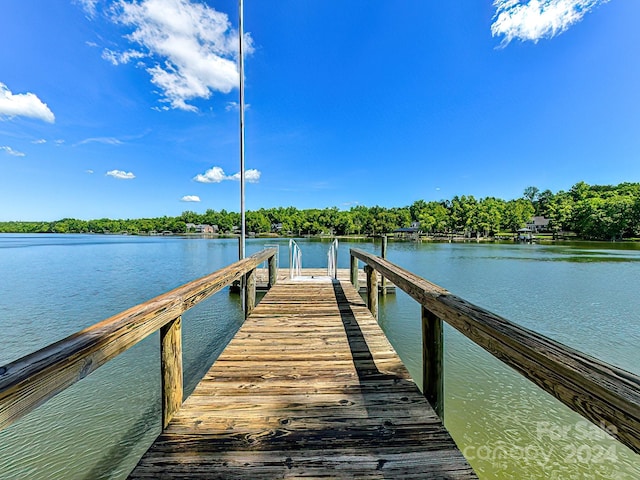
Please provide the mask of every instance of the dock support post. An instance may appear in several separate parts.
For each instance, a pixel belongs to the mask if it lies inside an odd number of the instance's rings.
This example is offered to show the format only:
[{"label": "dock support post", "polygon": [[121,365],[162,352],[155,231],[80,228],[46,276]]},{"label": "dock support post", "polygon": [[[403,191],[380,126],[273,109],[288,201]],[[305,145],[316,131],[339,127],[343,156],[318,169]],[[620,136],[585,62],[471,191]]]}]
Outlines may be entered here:
[{"label": "dock support post", "polygon": [[360,290],[359,289],[358,270],[358,260],[355,256],[350,256],[350,277],[352,285],[355,287],[356,291]]},{"label": "dock support post", "polygon": [[444,383],[443,360],[443,328],[442,320],[424,307],[422,307],[422,334],[423,366],[423,393],[439,417],[444,423]]},{"label": "dock support post", "polygon": [[257,270],[253,269],[246,273],[245,280],[245,319],[249,316],[255,307],[256,299],[256,271]]},{"label": "dock support post", "polygon": [[[387,242],[388,240],[387,235],[383,235],[382,238],[381,253],[381,257],[382,259],[386,259],[387,255]],[[381,284],[381,292],[383,296],[386,296],[387,292],[387,290],[386,286],[387,282],[386,278],[382,275]]]},{"label": "dock support post", "polygon": [[269,273],[268,288],[269,288],[273,287],[276,283],[277,279],[277,275],[276,256],[274,255],[268,259],[268,269]]},{"label": "dock support post", "polygon": [[174,414],[180,409],[183,399],[183,375],[182,352],[181,317],[178,317],[162,327],[160,333],[161,349],[160,347],[161,363],[162,395],[162,413],[163,429],[167,427]]},{"label": "dock support post", "polygon": [[367,301],[368,307],[372,314],[374,318],[378,319],[378,289],[377,272],[373,268],[368,265],[365,265],[364,270],[366,275],[367,285]]}]

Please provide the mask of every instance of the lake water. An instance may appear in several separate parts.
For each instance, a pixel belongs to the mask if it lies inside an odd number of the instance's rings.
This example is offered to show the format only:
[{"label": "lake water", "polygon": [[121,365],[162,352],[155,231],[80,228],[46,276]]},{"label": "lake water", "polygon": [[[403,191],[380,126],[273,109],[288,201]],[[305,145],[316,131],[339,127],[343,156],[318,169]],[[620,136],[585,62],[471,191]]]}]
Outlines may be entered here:
[{"label": "lake water", "polygon": [[[640,276],[640,251],[632,245],[583,243],[557,246],[500,244],[389,243],[388,259],[474,303],[579,350],[640,375],[640,297],[637,293],[637,280]],[[80,235],[0,235],[0,366],[114,314],[237,260],[237,240]],[[445,424],[481,478],[640,479],[640,457],[602,433],[453,330],[445,326]],[[69,479],[124,478],[160,431],[158,337],[156,333],[0,433],[0,479]],[[224,290],[183,316],[185,391],[190,392],[242,323],[238,296]],[[380,323],[415,378],[421,378],[420,307],[401,291],[381,299]],[[300,240],[304,267],[325,267],[329,241]],[[380,245],[369,242],[342,242],[339,253],[339,268],[348,268],[350,246],[377,253]],[[261,250],[265,244],[279,244],[282,267],[287,267],[287,240],[248,240],[248,254]]]}]

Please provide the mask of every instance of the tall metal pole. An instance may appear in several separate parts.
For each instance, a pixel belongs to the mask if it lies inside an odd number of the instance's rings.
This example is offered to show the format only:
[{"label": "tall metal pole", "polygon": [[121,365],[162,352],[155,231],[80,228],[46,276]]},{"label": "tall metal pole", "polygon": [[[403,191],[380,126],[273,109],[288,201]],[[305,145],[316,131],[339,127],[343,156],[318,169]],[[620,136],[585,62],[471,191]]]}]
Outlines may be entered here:
[{"label": "tall metal pole", "polygon": [[243,0],[239,0],[239,67],[240,89],[239,93],[240,123],[240,194],[241,224],[241,235],[239,251],[239,259],[245,258],[246,237],[245,204],[245,176],[244,139],[245,102],[244,95],[244,44],[243,21]]}]

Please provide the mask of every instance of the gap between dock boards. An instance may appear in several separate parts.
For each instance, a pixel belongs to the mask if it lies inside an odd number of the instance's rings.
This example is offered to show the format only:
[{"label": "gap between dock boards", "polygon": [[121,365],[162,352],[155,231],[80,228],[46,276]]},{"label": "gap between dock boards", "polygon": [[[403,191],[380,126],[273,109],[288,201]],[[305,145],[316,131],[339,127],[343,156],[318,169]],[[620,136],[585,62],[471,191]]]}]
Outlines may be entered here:
[{"label": "gap between dock boards", "polygon": [[406,369],[351,284],[346,281],[295,282],[280,279],[256,308],[163,432],[140,461],[130,478],[242,478],[252,479],[310,477],[337,478],[438,478],[460,479],[477,478],[437,416],[410,378]]}]

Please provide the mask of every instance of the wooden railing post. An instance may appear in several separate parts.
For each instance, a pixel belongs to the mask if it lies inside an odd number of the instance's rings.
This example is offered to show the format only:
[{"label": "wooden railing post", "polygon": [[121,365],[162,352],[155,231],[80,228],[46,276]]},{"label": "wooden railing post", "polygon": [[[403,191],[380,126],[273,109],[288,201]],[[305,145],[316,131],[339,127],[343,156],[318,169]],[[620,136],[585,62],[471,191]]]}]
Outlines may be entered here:
[{"label": "wooden railing post", "polygon": [[[382,235],[381,253],[381,257],[382,259],[386,259],[387,255],[387,243],[388,239],[386,235]],[[381,282],[381,286],[382,296],[386,296],[387,293],[386,288],[387,279],[383,276],[382,275]]]},{"label": "wooden railing post", "polygon": [[373,268],[368,265],[365,265],[364,270],[366,275],[367,287],[367,301],[368,307],[372,314],[374,318],[378,319],[378,289],[377,272]]},{"label": "wooden railing post", "polygon": [[177,410],[181,407],[183,399],[183,375],[182,352],[181,317],[177,317],[160,328],[160,342],[162,393],[162,409],[163,429],[167,427],[171,419]]},{"label": "wooden railing post", "polygon": [[359,289],[358,270],[358,260],[355,256],[350,256],[350,277],[352,285],[355,287],[356,291]]},{"label": "wooden railing post", "polygon": [[245,319],[249,316],[255,307],[256,301],[256,272],[255,268],[246,273],[245,279]]},{"label": "wooden railing post", "polygon": [[422,341],[423,363],[422,379],[423,381],[423,393],[439,417],[444,421],[444,382],[443,359],[443,325],[442,320],[424,307],[422,307]]},{"label": "wooden railing post", "polygon": [[272,255],[268,260],[268,273],[269,277],[268,282],[268,288],[272,287],[276,284],[277,280],[277,274],[276,255]]}]

